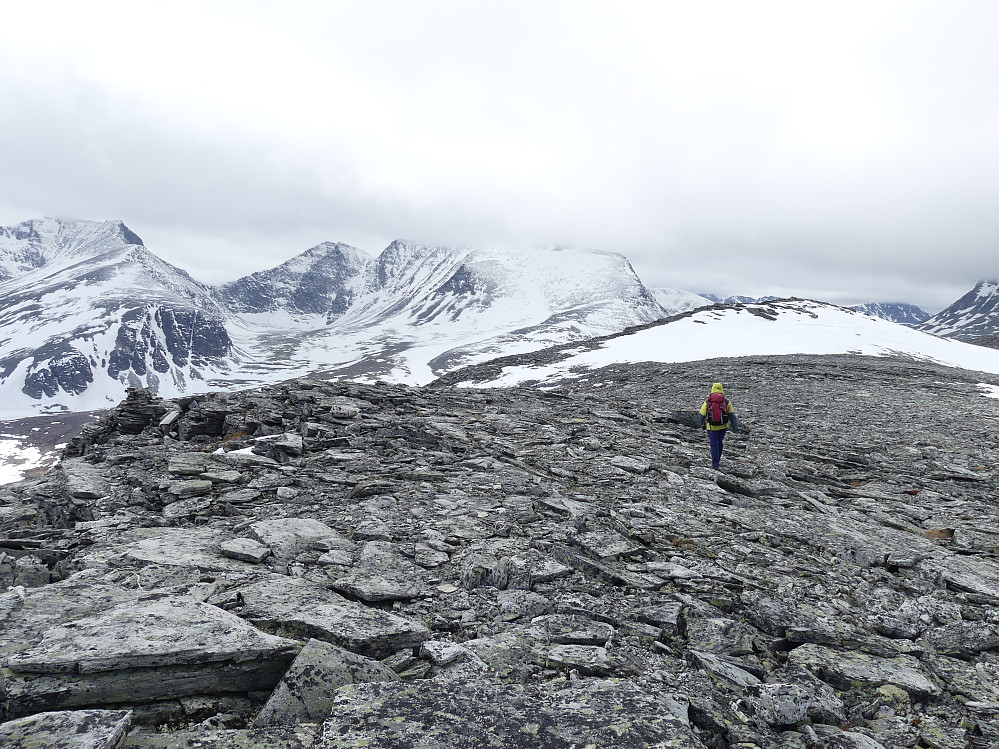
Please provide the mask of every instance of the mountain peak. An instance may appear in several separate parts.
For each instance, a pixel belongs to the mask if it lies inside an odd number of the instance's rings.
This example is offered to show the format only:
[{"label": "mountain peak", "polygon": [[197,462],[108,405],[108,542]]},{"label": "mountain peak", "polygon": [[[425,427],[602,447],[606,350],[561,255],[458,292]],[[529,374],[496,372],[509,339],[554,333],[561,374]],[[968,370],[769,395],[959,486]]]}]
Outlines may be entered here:
[{"label": "mountain peak", "polygon": [[969,342],[999,332],[999,280],[982,280],[977,283],[974,288],[948,307],[921,324],[919,328],[928,332]]},{"label": "mountain peak", "polygon": [[131,246],[146,248],[140,238],[120,220],[102,221],[74,220],[45,217],[29,220],[10,227],[0,227],[0,281],[11,279],[50,264],[58,258],[82,259],[101,255],[108,252]]},{"label": "mountain peak", "polygon": [[868,303],[849,307],[851,309],[894,322],[907,325],[916,325],[927,320],[931,316],[917,306],[909,303],[893,302],[884,302],[880,303]]},{"label": "mountain peak", "polygon": [[242,313],[272,312],[283,309],[293,313],[328,315],[340,314],[361,291],[365,274],[375,261],[353,246],[341,243],[323,242],[271,269],[260,271],[215,288],[216,296],[234,311]]}]

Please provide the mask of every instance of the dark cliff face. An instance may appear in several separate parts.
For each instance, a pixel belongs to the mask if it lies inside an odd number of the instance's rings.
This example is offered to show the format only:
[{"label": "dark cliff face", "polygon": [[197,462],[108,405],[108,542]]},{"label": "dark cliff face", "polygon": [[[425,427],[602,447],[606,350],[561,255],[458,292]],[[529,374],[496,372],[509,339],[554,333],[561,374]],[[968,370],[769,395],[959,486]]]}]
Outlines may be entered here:
[{"label": "dark cliff face", "polygon": [[336,316],[343,313],[361,290],[366,286],[371,261],[353,247],[341,244],[323,243],[272,269],[258,272],[215,288],[215,295],[227,309],[239,313],[260,313],[281,310],[306,314]]},{"label": "dark cliff face", "polygon": [[56,397],[60,391],[74,395],[81,395],[94,380],[92,362],[79,351],[72,350],[49,359],[48,365],[35,369],[30,369],[24,379],[23,392],[30,397],[39,400],[43,397]]},{"label": "dark cliff face", "polygon": [[41,219],[1,230],[9,240],[0,254],[0,269],[9,279],[0,301],[0,321],[5,331],[7,349],[0,364],[4,381],[24,366],[23,380],[4,384],[36,401],[54,401],[51,406],[68,408],[99,379],[99,392],[123,390],[125,382],[158,387],[166,378],[179,388],[201,377],[200,368],[225,369],[234,350],[222,312],[205,288],[183,271],[161,260],[145,248],[140,237],[121,222],[64,221]]},{"label": "dark cliff face", "polygon": [[116,380],[124,372],[131,371],[140,376],[147,375],[147,359],[151,361],[152,369],[161,374],[169,372],[172,366],[182,368],[224,358],[232,354],[232,343],[222,321],[208,317],[195,310],[175,310],[156,306],[152,308],[139,308],[124,315],[108,362],[107,373]]}]

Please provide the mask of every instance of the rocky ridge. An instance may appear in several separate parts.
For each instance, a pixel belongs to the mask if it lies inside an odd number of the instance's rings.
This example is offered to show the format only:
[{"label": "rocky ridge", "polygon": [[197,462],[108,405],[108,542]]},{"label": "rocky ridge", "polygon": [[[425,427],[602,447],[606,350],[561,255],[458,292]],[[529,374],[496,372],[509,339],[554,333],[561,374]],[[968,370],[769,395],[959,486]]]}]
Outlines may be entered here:
[{"label": "rocky ridge", "polygon": [[930,315],[915,304],[897,303],[868,303],[851,307],[851,309],[906,325],[917,325],[929,319]]},{"label": "rocky ridge", "polygon": [[999,280],[982,280],[977,283],[974,288],[946,308],[919,325],[919,329],[938,335],[975,343],[999,333]]},{"label": "rocky ridge", "polygon": [[[614,365],[548,389],[489,390],[296,380],[268,389],[165,400],[135,389],[116,410],[83,431],[49,475],[0,490],[0,648],[3,746],[182,748],[488,747],[987,747],[999,742],[999,519],[996,508],[999,401],[983,396],[979,383],[999,384],[995,377],[904,360],[843,357],[765,357],[671,365]],[[722,473],[713,472],[692,414],[714,380],[723,380],[746,429],[727,440]]]}]

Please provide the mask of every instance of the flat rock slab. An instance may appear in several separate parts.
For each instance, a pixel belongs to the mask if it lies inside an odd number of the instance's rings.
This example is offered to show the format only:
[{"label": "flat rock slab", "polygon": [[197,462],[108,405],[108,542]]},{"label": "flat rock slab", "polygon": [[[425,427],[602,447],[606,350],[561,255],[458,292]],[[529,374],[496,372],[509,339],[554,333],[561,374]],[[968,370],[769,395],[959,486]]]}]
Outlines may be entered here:
[{"label": "flat rock slab", "polygon": [[624,456],[616,456],[610,459],[610,465],[632,473],[641,474],[647,473],[651,468],[651,464],[645,460]]},{"label": "flat rock slab", "polygon": [[222,661],[239,661],[292,654],[298,651],[297,642],[261,632],[231,613],[188,597],[155,597],[154,600],[122,605],[103,612],[55,626],[47,630],[36,645],[6,660],[10,669],[25,673],[91,673],[129,668],[149,668],[168,665],[199,664]]},{"label": "flat rock slab", "polygon": [[108,490],[108,484],[100,467],[85,461],[81,458],[69,458],[61,461],[60,466],[66,478],[67,492],[71,498],[79,500],[98,499],[104,496]]},{"label": "flat rock slab", "polygon": [[221,544],[233,538],[230,534],[207,527],[165,527],[136,529],[120,540],[120,545],[114,548],[112,552],[85,552],[81,557],[85,564],[95,567],[110,563],[117,567],[126,566],[139,567],[152,564],[176,567],[186,567],[205,572],[238,572],[253,571],[253,565],[223,556],[221,552]]},{"label": "flat rock slab", "polygon": [[459,745],[465,749],[493,747],[530,747],[534,749],[576,749],[589,746],[604,749],[704,749],[700,741],[675,717],[666,712],[657,698],[625,682],[596,680],[578,688],[556,689],[471,681],[444,682],[427,680],[416,683],[397,682],[347,685],[337,692],[331,717],[324,725],[315,749],[342,749],[368,746],[383,749],[448,749]]},{"label": "flat rock slab", "polygon": [[581,534],[574,539],[574,543],[592,555],[603,561],[620,559],[640,554],[646,550],[642,545],[635,542],[615,531],[593,531]]},{"label": "flat rock slab", "polygon": [[611,673],[612,665],[605,648],[600,646],[567,644],[568,645],[555,645],[549,649],[546,662],[549,667],[560,668],[575,670],[584,675],[605,675]]},{"label": "flat rock slab", "polygon": [[118,749],[131,724],[132,712],[119,710],[80,710],[40,713],[0,724],[0,745],[6,749],[39,749],[44,746],[50,749]]},{"label": "flat rock slab", "polygon": [[324,545],[324,550],[337,547],[348,547],[351,543],[335,530],[319,521],[308,518],[280,518],[256,522],[250,526],[249,535],[264,545],[269,546],[276,557],[285,559],[292,558],[300,552],[316,548],[320,544]]},{"label": "flat rock slab", "polygon": [[345,598],[314,583],[281,575],[267,575],[255,582],[229,590],[212,600],[218,604],[241,595],[242,606],[232,611],[263,629],[302,639],[314,638],[335,644],[350,651],[377,658],[385,657],[401,649],[417,647],[430,636],[430,631],[422,624],[381,609],[371,608]]},{"label": "flat rock slab", "polygon": [[397,550],[394,544],[381,541],[370,541],[363,546],[358,564],[346,575],[336,580],[331,587],[338,592],[368,602],[377,602],[397,600],[409,600],[426,595],[425,575],[423,569],[407,559]]},{"label": "flat rock slab", "polygon": [[847,689],[859,685],[877,687],[889,684],[899,687],[916,699],[923,699],[940,693],[940,689],[919,670],[920,661],[910,656],[901,655],[893,658],[884,658],[860,652],[839,650],[815,644],[806,644],[791,651],[788,662],[807,668],[825,681],[837,688]]},{"label": "flat rock slab", "polygon": [[188,479],[179,481],[171,482],[168,488],[168,492],[178,499],[187,499],[192,497],[203,496],[209,494],[214,486],[210,480],[198,479]]},{"label": "flat rock slab", "polygon": [[320,722],[330,715],[335,689],[351,683],[386,681],[399,681],[398,675],[382,663],[350,652],[331,644],[314,639],[309,641],[296,658],[256,718],[255,725],[260,726],[306,722]]},{"label": "flat rock slab", "polygon": [[151,733],[134,733],[127,737],[120,749],[310,749],[314,745],[316,737],[315,729],[310,726],[301,725],[292,727],[275,727],[205,731],[183,731],[169,734]]},{"label": "flat rock slab", "polygon": [[564,614],[551,614],[537,617],[531,621],[531,628],[532,632],[536,631],[539,637],[549,642],[567,645],[590,645],[601,646],[605,645],[613,638],[615,630],[612,625],[581,616]]},{"label": "flat rock slab", "polygon": [[271,554],[271,548],[253,539],[245,538],[237,538],[223,543],[220,548],[221,553],[226,557],[251,563],[258,564]]},{"label": "flat rock slab", "polygon": [[233,614],[187,597],[156,597],[152,600],[123,604],[47,628],[35,644],[6,659],[4,674],[7,710],[10,715],[25,715],[35,711],[180,697],[195,694],[272,689],[299,649],[298,642],[263,633]]},{"label": "flat rock slab", "polygon": [[16,592],[0,594],[0,665],[4,665],[8,658],[19,655],[38,643],[46,631],[53,626],[95,614],[121,604],[131,603],[137,600],[138,593],[104,581],[96,571],[88,570],[73,576],[64,581],[28,590],[22,595]]},{"label": "flat rock slab", "polygon": [[183,453],[170,456],[168,463],[168,472],[172,474],[192,476],[196,476],[208,470],[209,462],[209,456],[205,453]]}]

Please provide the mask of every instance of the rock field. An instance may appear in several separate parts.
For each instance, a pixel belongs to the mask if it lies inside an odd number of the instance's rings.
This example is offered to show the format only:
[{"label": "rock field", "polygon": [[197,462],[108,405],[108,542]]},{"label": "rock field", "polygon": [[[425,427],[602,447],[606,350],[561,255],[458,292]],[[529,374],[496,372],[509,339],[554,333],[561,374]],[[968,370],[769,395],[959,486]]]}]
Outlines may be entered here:
[{"label": "rock field", "polygon": [[[999,738],[999,399],[986,397],[979,383],[999,384],[996,377],[904,360],[845,357],[757,357],[673,365],[616,365],[545,388],[478,389],[438,383],[427,388],[298,380],[265,389],[166,401],[139,390],[70,443],[60,464],[43,477],[0,488],[0,744],[15,749],[307,749],[444,747],[865,749],[998,747]],[[707,441],[693,417],[714,381],[723,381],[745,429],[727,438],[721,472],[710,471]]]}]

